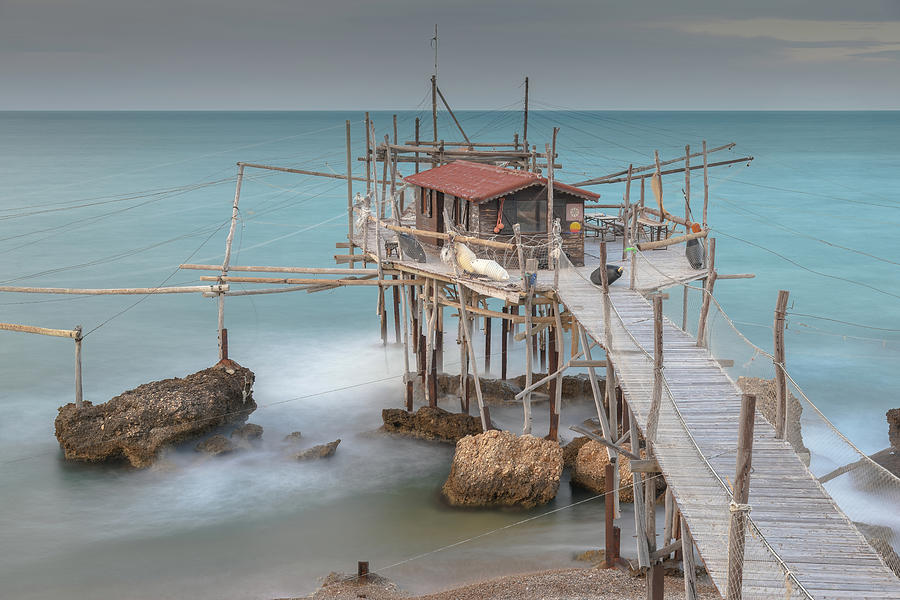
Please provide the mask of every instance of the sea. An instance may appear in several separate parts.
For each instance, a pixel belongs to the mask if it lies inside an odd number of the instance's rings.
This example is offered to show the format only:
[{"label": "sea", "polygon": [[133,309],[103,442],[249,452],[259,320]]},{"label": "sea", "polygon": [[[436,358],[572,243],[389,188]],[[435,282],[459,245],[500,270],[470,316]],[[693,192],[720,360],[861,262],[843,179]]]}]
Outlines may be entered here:
[{"label": "sea", "polygon": [[[255,372],[258,409],[249,419],[266,430],[259,448],[218,458],[203,457],[188,443],[167,451],[155,467],[143,470],[65,462],[53,433],[57,408],[73,400],[74,350],[72,340],[0,331],[0,598],[271,598],[309,594],[330,571],[354,572],[358,560],[415,593],[522,571],[575,566],[575,554],[602,546],[604,501],[563,481],[553,503],[530,511],[456,510],[442,504],[439,489],[449,470],[453,446],[377,435],[382,408],[403,406],[403,355],[389,327],[389,343],[382,346],[373,289],[348,288],[314,293],[301,292],[229,298],[224,309],[231,357]],[[710,162],[753,156],[753,160],[710,170],[709,216],[719,273],[753,273],[754,279],[718,280],[714,294],[738,328],[751,342],[771,352],[773,312],[778,290],[790,290],[785,359],[792,376],[833,425],[864,453],[888,447],[887,409],[900,406],[900,112],[623,112],[531,110],[527,138],[541,150],[558,126],[559,181],[573,182],[652,163],[655,149],[663,159],[735,141],[734,149],[710,155]],[[201,284],[199,271],[178,270],[179,264],[222,262],[239,160],[345,174],[345,120],[352,122],[353,173],[363,175],[364,112],[0,112],[0,286],[111,288]],[[216,301],[197,294],[142,296],[72,296],[1,293],[0,321],[64,329],[82,325],[84,398],[97,404],[148,381],[183,376],[216,363]],[[248,169],[243,183],[232,265],[331,266],[347,231],[347,187],[342,180]],[[472,139],[509,141],[524,128],[519,110],[458,112],[460,124]],[[288,458],[282,438],[296,430],[307,445],[342,439],[333,459],[300,464]],[[413,139],[415,118],[422,118],[422,136],[431,136],[430,106],[396,113],[400,141]],[[685,182],[676,175],[663,186],[666,209],[681,215]],[[561,431],[591,415],[591,402],[565,406]],[[500,427],[521,430],[520,408],[493,411]],[[377,140],[393,132],[392,112],[372,112]],[[625,184],[596,186],[602,202],[620,203]],[[623,512],[623,555],[634,555],[634,545],[627,506]],[[702,206],[702,170],[691,176],[692,209]],[[446,369],[459,365],[455,336],[446,335]],[[453,122],[440,113],[439,138],[460,139]],[[523,372],[525,358],[512,353],[510,375]],[[546,430],[548,418],[536,409],[535,432]]]}]

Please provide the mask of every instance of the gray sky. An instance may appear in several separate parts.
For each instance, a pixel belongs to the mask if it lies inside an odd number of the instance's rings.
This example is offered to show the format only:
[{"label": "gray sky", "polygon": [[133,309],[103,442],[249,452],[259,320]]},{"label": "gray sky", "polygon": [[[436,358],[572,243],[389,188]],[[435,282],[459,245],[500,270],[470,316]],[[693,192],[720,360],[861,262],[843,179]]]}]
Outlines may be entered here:
[{"label": "gray sky", "polygon": [[440,28],[440,83],[455,108],[497,108],[520,101],[522,77],[530,75],[534,96],[548,104],[585,109],[900,109],[900,0],[845,0],[714,2],[657,0],[552,2],[381,0],[377,1],[203,0],[0,0],[0,109],[413,109],[425,96],[434,61],[429,40],[435,22]]}]

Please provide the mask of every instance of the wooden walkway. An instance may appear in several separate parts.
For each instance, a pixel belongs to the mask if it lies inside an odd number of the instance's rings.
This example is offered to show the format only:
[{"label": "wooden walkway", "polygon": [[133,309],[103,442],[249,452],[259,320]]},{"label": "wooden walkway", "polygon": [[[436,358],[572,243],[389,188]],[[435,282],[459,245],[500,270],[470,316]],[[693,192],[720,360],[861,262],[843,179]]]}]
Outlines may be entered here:
[{"label": "wooden walkway", "polygon": [[[750,495],[751,519],[785,565],[781,565],[760,539],[748,534],[744,568],[744,598],[785,598],[785,566],[813,598],[900,598],[900,580],[892,573],[787,443],[775,439],[773,427],[758,412],[755,424]],[[716,586],[724,593],[726,585],[730,496],[722,484],[731,481],[735,471],[740,392],[705,348],[697,348],[695,339],[666,319],[664,323],[664,373],[670,395],[664,392],[655,447],[658,463],[690,528],[699,551]],[[652,367],[645,353],[653,354],[653,321],[651,304],[638,292],[628,289],[627,273],[609,290],[613,307],[610,355],[622,390],[642,429],[646,427],[652,392]],[[560,279],[558,291],[561,300],[594,339],[606,347],[606,335],[600,289],[572,270]],[[795,585],[790,597],[806,597]]]}]

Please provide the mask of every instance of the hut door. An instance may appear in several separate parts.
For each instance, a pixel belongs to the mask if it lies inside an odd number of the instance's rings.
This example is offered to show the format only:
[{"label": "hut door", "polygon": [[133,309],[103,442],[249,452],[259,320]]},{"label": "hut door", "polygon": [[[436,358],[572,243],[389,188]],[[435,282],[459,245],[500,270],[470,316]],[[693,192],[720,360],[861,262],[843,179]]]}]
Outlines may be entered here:
[{"label": "hut door", "polygon": [[434,213],[436,220],[436,232],[445,232],[444,217],[444,194],[440,192],[434,192],[435,197],[434,202]]}]

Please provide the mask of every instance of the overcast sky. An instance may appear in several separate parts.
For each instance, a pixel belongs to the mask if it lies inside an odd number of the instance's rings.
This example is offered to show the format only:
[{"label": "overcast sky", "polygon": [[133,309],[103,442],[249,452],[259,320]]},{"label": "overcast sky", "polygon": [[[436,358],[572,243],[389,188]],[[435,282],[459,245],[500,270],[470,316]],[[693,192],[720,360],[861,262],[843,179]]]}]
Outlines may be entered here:
[{"label": "overcast sky", "polygon": [[455,108],[500,108],[520,101],[522,79],[529,74],[534,97],[549,105],[588,109],[900,109],[900,0],[832,0],[715,2],[659,0],[549,2],[468,0],[455,1],[387,0],[353,2],[345,0],[0,0],[0,109],[413,109],[425,96],[434,61],[430,41],[435,22],[440,32],[439,82]]}]

